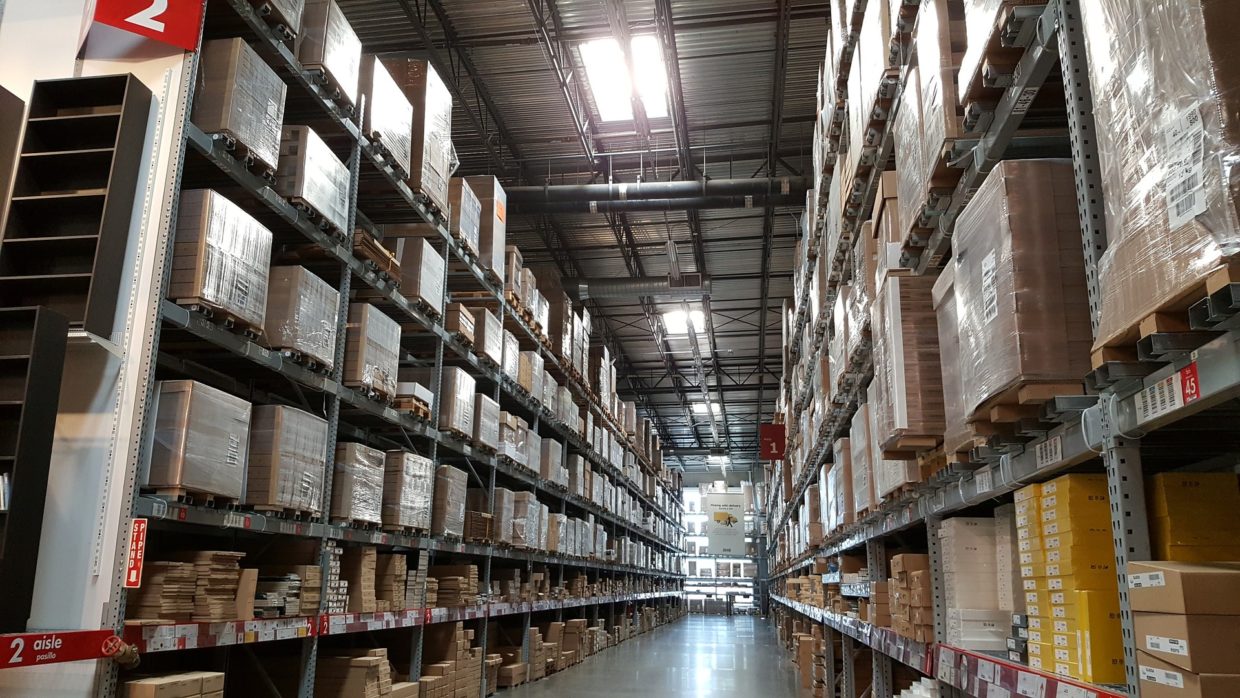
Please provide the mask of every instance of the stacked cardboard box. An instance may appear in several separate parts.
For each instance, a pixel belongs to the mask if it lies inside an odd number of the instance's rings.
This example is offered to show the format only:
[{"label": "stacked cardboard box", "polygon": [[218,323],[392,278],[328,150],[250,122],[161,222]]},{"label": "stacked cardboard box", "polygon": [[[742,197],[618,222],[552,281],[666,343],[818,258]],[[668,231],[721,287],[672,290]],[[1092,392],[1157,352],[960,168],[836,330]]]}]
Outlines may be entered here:
[{"label": "stacked cardboard box", "polygon": [[498,367],[502,362],[503,356],[503,328],[498,316],[486,308],[475,307],[468,310],[473,314],[474,340],[474,351],[482,358]]},{"label": "stacked cardboard box", "polygon": [[286,609],[295,601],[299,613],[295,614],[287,612],[283,615],[311,615],[319,612],[322,584],[322,568],[318,565],[269,565],[265,564],[260,567],[260,585],[266,580],[287,580],[291,592],[295,580],[296,590],[296,599],[293,599],[291,594],[286,594]]},{"label": "stacked cardboard box", "polygon": [[377,549],[371,546],[345,548],[342,558],[341,576],[349,588],[348,611],[358,613],[372,613],[377,610],[376,591],[376,576],[378,561]]},{"label": "stacked cardboard box", "polygon": [[362,126],[366,136],[385,153],[385,158],[396,170],[400,176],[407,177],[411,167],[411,138],[414,115],[413,107],[382,63],[376,56],[369,54],[362,56],[359,76],[360,82],[359,89],[366,97]]},{"label": "stacked cardboard box", "polygon": [[385,527],[426,531],[430,529],[431,519],[431,497],[433,481],[433,465],[429,458],[401,450],[392,450],[385,453],[381,520]]},{"label": "stacked cardboard box", "polygon": [[929,557],[923,554],[899,554],[892,557],[890,564],[893,577],[888,580],[889,603],[893,629],[900,635],[921,642],[931,642],[934,636],[933,623],[932,596],[929,572]]},{"label": "stacked cardboard box", "polygon": [[357,650],[360,654],[356,656],[335,656],[319,657],[315,669],[315,694],[335,698],[379,698],[392,692],[391,668],[388,659],[386,647],[368,650]]},{"label": "stacked cardboard box", "polygon": [[334,366],[338,318],[339,294],[332,286],[302,266],[271,266],[267,291],[263,341],[267,347],[286,352],[308,364],[312,364],[328,370]]},{"label": "stacked cardboard box", "polygon": [[225,674],[221,672],[195,671],[175,674],[134,679],[124,682],[123,698],[222,698],[225,684]]},{"label": "stacked cardboard box", "polygon": [[259,508],[280,511],[288,509],[316,516],[320,514],[323,491],[323,476],[326,465],[328,426],[326,421],[312,414],[286,406],[263,405],[253,408],[248,459],[245,504]]},{"label": "stacked cardboard box", "polygon": [[403,554],[379,554],[376,561],[375,584],[376,607],[378,611],[392,611],[410,608],[405,605],[408,586],[408,580],[407,557]]},{"label": "stacked cardboard box", "polygon": [[424,60],[397,58],[384,58],[382,62],[414,108],[410,175],[407,181],[412,190],[427,197],[433,206],[446,213],[451,210],[448,189],[452,166],[451,126],[453,103],[450,92],[433,67]]},{"label": "stacked cardboard box", "polygon": [[307,126],[285,125],[281,131],[280,155],[274,188],[278,194],[310,209],[323,224],[337,231],[347,232],[349,201],[349,170],[316,132]]},{"label": "stacked cardboard box", "polygon": [[[1018,545],[1021,555],[1021,572],[1028,627],[1027,658],[1031,666],[1090,682],[1119,683],[1125,679],[1118,617],[1119,604],[1105,475],[1072,474],[1017,491],[1017,521]],[[1036,517],[1030,520],[1031,505],[1021,508],[1021,503],[1037,498]]]},{"label": "stacked cardboard box", "polygon": [[251,410],[250,403],[195,380],[160,381],[158,385],[159,400],[155,426],[154,446],[146,486],[155,489],[165,489],[237,500],[242,498],[247,463]]},{"label": "stacked cardboard box", "polygon": [[396,395],[398,376],[398,354],[401,332],[399,324],[384,314],[375,306],[363,303],[350,303],[346,330],[346,345],[343,383],[383,398],[391,398]]},{"label": "stacked cardboard box", "polygon": [[474,630],[466,630],[460,622],[452,624],[439,624],[426,627],[423,643],[423,683],[424,695],[439,695],[467,698],[478,696],[482,680],[482,649],[471,647]]},{"label": "stacked cardboard box", "polygon": [[432,577],[438,580],[438,605],[445,607],[470,606],[477,603],[479,590],[478,567],[474,565],[435,565],[428,570],[428,577]]},{"label": "stacked cardboard box", "polygon": [[479,255],[479,228],[482,211],[482,204],[468,182],[464,178],[456,177],[449,180],[449,196],[451,211],[449,222],[449,231],[475,257]]},{"label": "stacked cardboard box", "polygon": [[475,446],[494,451],[498,451],[501,443],[500,428],[500,411],[498,403],[489,397],[481,393],[476,393],[473,419],[473,437]]},{"label": "stacked cardboard box", "polygon": [[382,520],[383,487],[385,478],[385,453],[358,443],[341,443],[336,445],[330,516],[333,520],[379,524]]},{"label": "stacked cardboard box", "polygon": [[[194,596],[194,610],[192,618],[193,622],[210,622],[237,619],[238,587],[241,573],[239,562],[246,554],[230,551],[186,551],[170,555],[174,560],[194,564],[196,580],[196,590]],[[248,598],[253,599],[252,591]]]},{"label": "stacked cardboard box", "polygon": [[197,590],[197,578],[196,565],[188,562],[152,561],[146,563],[141,587],[129,592],[126,605],[126,617],[132,619],[152,620],[157,619],[180,622],[189,622],[194,614],[195,608],[194,596]]},{"label": "stacked cardboard box", "polygon": [[1160,560],[1191,562],[1207,562],[1217,560],[1240,560],[1240,519],[1235,515],[1240,509],[1240,489],[1235,473],[1173,473],[1158,473],[1148,480],[1147,507],[1149,511],[1151,543],[1154,557]]},{"label": "stacked cardboard box", "polygon": [[436,471],[431,524],[431,532],[436,535],[463,536],[466,493],[468,477],[464,471],[442,464]]},{"label": "stacked cardboard box", "polygon": [[254,605],[256,618],[272,618],[303,615],[300,603],[302,587],[301,577],[293,574],[275,575],[264,574],[258,578],[255,590]]},{"label": "stacked cardboard box", "polygon": [[445,279],[445,260],[435,249],[428,238],[398,238],[386,243],[400,266],[400,292],[411,304],[428,308],[438,315],[444,313]]},{"label": "stacked cardboard box", "polygon": [[271,171],[276,170],[280,148],[280,130],[282,125],[287,87],[279,76],[242,38],[209,40],[201,48],[198,81],[191,119],[204,133],[222,133],[237,141],[248,155]]}]

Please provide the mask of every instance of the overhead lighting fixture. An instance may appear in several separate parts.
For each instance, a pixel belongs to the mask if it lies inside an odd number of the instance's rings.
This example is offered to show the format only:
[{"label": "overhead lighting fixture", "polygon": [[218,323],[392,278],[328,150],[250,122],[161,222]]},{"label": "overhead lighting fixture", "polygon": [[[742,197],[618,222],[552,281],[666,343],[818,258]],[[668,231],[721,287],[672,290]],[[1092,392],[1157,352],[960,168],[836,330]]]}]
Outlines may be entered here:
[{"label": "overhead lighting fixture", "polygon": [[725,465],[730,463],[730,457],[727,455],[710,455],[707,459],[708,464],[715,465]]},{"label": "overhead lighting fixture", "polygon": [[695,334],[703,334],[705,329],[705,318],[702,310],[692,310],[686,315],[685,310],[675,310],[663,313],[663,318],[665,329],[670,336],[688,336],[688,323],[691,321],[694,328]]},{"label": "overhead lighting fixture", "polygon": [[[597,109],[603,121],[633,120],[633,113],[630,101],[633,85],[618,41],[612,37],[581,43],[579,48]],[[666,74],[657,39],[652,34],[632,37],[630,48],[636,77],[637,91],[648,117],[659,118],[668,116]]]},{"label": "overhead lighting fixture", "polygon": [[[707,415],[707,403],[703,402],[696,402],[692,404],[692,410],[695,415]],[[721,418],[721,411],[718,403],[713,401],[709,403],[710,407],[710,412],[716,420]]]}]

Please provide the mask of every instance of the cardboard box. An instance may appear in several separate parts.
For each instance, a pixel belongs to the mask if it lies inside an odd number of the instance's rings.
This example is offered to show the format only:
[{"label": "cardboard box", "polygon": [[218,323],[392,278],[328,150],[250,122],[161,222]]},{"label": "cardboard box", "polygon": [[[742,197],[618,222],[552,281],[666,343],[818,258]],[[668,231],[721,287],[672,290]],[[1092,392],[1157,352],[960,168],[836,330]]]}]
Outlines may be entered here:
[{"label": "cardboard box", "polygon": [[260,405],[252,409],[244,504],[279,511],[290,509],[316,516],[320,514],[327,454],[328,425],[326,421],[310,413],[280,405]]},{"label": "cardboard box", "polygon": [[374,306],[366,303],[350,303],[346,329],[346,345],[343,381],[347,386],[359,388],[369,393],[388,398],[395,396],[398,379],[399,352],[401,331],[399,324]]},{"label": "cardboard box", "polygon": [[365,111],[362,125],[364,133],[384,154],[387,161],[394,166],[399,176],[407,177],[411,167],[411,138],[414,115],[413,107],[391,75],[376,56],[368,54],[362,57],[360,68],[360,91],[366,95]]},{"label": "cardboard box", "polygon": [[335,0],[306,0],[302,16],[302,29],[297,38],[297,56],[300,63],[307,68],[323,70],[331,84],[341,92],[340,96],[348,105],[356,105],[359,87],[362,47],[361,42]]},{"label": "cardboard box", "polygon": [[385,476],[385,456],[384,452],[356,443],[338,443],[336,447],[330,516],[334,519],[380,524],[382,520],[383,487]]},{"label": "cardboard box", "polygon": [[435,249],[429,239],[408,237],[385,242],[400,264],[400,293],[414,305],[423,304],[438,313],[442,313],[444,308],[445,260]]},{"label": "cardboard box", "polygon": [[309,126],[284,126],[281,131],[280,156],[274,188],[279,195],[307,206],[326,223],[338,231],[352,234],[347,228],[349,202],[348,193],[350,178],[349,170],[319,136]]},{"label": "cardboard box", "polygon": [[1197,673],[1223,673],[1236,670],[1235,658],[1240,655],[1240,625],[1232,615],[1194,615],[1136,612],[1133,617],[1138,649],[1181,668]]},{"label": "cardboard box", "polygon": [[1240,674],[1201,674],[1186,671],[1175,665],[1160,659],[1146,652],[1138,650],[1137,658],[1140,692],[1141,698],[1232,698],[1240,694]]},{"label": "cardboard box", "polygon": [[240,501],[243,494],[247,464],[251,414],[251,403],[204,384],[189,380],[159,381],[157,388],[158,399],[152,455],[145,485],[151,488],[179,489],[198,494],[208,494]]},{"label": "cardboard box", "polygon": [[273,266],[270,270],[266,302],[263,343],[269,348],[289,352],[328,371],[334,366],[340,297],[335,288],[303,267],[297,266]]},{"label": "cardboard box", "polygon": [[272,171],[277,168],[287,86],[276,72],[241,38],[211,40],[204,43],[200,53],[200,64],[191,121],[206,134],[223,133],[236,140],[247,154]]},{"label": "cardboard box", "polygon": [[494,365],[498,366],[503,362],[504,330],[498,316],[492,313],[486,308],[477,307],[469,309],[474,318],[475,350],[479,356],[490,360]]},{"label": "cardboard box", "polygon": [[436,471],[432,511],[431,532],[435,535],[451,535],[459,537],[463,535],[465,511],[465,505],[468,476],[464,471],[442,464]]},{"label": "cardboard box", "polygon": [[408,527],[425,531],[431,528],[431,499],[434,471],[432,462],[426,457],[400,450],[392,450],[385,453],[381,520],[384,526]]},{"label": "cardboard box", "polygon": [[1177,562],[1130,562],[1128,567],[1129,599],[1133,611],[1188,614],[1240,615],[1240,562],[1220,562],[1201,564]]},{"label": "cardboard box", "polygon": [[448,88],[432,66],[425,60],[399,58],[383,58],[382,62],[414,108],[410,175],[407,182],[411,189],[428,197],[433,206],[446,213],[451,209],[448,191],[453,155],[451,138],[453,101]]}]

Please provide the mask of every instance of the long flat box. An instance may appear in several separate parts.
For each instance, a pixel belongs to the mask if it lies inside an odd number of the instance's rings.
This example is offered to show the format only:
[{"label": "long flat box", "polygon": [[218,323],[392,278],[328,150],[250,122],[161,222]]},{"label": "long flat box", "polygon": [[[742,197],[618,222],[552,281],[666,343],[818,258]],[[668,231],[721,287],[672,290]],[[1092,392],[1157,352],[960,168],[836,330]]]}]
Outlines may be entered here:
[{"label": "long flat box", "polygon": [[1240,562],[1220,562],[1200,564],[1177,562],[1131,562],[1128,567],[1129,597],[1133,611],[1188,614],[1240,615]]},{"label": "long flat box", "polygon": [[240,500],[244,491],[251,417],[251,403],[196,381],[160,381],[157,389],[158,399],[153,450],[146,485],[152,488],[184,489],[194,493],[205,494]]},{"label": "long flat box", "polygon": [[206,133],[223,133],[236,140],[247,154],[273,171],[277,168],[287,87],[281,78],[242,38],[210,40],[204,43],[200,53],[200,64],[191,121]]},{"label": "long flat box", "polygon": [[1195,615],[1137,612],[1133,616],[1138,649],[1186,670],[1198,673],[1225,673],[1236,669],[1236,657],[1240,656],[1240,625],[1234,616],[1220,615]]},{"label": "long flat box", "polygon": [[1171,663],[1162,660],[1145,651],[1137,650],[1137,662],[1141,698],[1232,698],[1240,694],[1240,674],[1214,674],[1189,672]]}]

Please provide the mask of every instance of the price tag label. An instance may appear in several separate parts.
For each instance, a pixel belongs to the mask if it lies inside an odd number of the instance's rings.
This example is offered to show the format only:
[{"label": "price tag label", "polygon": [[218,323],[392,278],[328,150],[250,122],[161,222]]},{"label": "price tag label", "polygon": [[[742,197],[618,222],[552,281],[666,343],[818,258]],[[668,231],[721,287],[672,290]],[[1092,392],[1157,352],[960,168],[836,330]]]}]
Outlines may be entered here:
[{"label": "price tag label", "polygon": [[1047,682],[1045,677],[1027,672],[1022,671],[1018,672],[1017,683],[1017,694],[1029,698],[1046,698]]},{"label": "price tag label", "polygon": [[985,698],[1011,698],[1011,693],[1006,689],[996,684],[988,684],[985,696]]},{"label": "price tag label", "polygon": [[[1174,374],[1145,388],[1134,396],[1138,420],[1140,424],[1174,411],[1184,406],[1185,392],[1183,388],[1179,374]],[[1195,400],[1199,395],[1199,387],[1195,387],[1196,395]],[[1195,363],[1193,367],[1195,376]]]},{"label": "price tag label", "polygon": [[239,528],[250,529],[252,525],[250,516],[236,512],[229,512],[225,514],[222,526],[225,528]]},{"label": "price tag label", "polygon": [[1052,466],[1063,460],[1062,439],[1060,435],[1056,435],[1038,444],[1035,448],[1035,462],[1038,469]]},{"label": "price tag label", "polygon": [[995,683],[998,681],[997,676],[997,665],[990,661],[979,659],[977,663],[977,675],[979,679],[988,683]]},{"label": "price tag label", "polygon": [[987,467],[979,470],[975,472],[974,477],[977,493],[981,494],[990,492],[993,488],[993,477],[991,468]]},{"label": "price tag label", "polygon": [[1064,683],[1058,683],[1055,698],[1097,698],[1097,693],[1076,685]]}]

